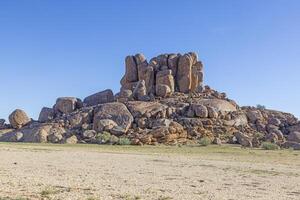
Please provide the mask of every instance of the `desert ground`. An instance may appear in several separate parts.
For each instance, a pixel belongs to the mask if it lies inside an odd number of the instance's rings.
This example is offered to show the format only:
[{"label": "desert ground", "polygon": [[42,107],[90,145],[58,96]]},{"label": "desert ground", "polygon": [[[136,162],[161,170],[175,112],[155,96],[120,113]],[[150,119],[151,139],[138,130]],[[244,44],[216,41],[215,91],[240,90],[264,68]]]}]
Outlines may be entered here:
[{"label": "desert ground", "polygon": [[153,200],[188,199],[214,199],[219,200],[252,199],[277,200],[300,199],[300,152],[288,150],[267,151],[256,149],[245,149],[235,146],[181,147],[155,146],[126,146],[92,145],[58,145],[40,144],[0,143],[0,200],[48,199],[93,200],[120,199],[128,200],[149,199]]}]

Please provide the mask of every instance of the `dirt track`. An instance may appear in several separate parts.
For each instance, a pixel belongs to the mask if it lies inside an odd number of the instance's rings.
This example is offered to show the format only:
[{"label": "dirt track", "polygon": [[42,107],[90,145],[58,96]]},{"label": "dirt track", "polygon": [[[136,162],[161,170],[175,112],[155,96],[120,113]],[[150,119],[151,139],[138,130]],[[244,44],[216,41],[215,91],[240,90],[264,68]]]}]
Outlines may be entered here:
[{"label": "dirt track", "polygon": [[285,199],[300,199],[300,152],[279,151],[273,152],[267,152],[260,150],[245,150],[237,148],[203,147],[186,148],[172,147],[160,147],[156,149],[152,147],[134,147],[66,146],[0,144],[0,199],[40,199],[87,199],[91,200],[102,199],[152,199],[156,200],[179,199],[227,199]]}]

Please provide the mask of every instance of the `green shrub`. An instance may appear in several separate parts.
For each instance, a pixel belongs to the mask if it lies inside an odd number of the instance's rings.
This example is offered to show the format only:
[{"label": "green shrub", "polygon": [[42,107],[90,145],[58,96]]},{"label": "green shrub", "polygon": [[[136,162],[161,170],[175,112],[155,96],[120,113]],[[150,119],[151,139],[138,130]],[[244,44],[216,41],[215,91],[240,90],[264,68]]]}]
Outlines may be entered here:
[{"label": "green shrub", "polygon": [[207,146],[211,144],[212,143],[211,139],[207,137],[204,137],[199,140],[199,144],[203,146]]},{"label": "green shrub", "polygon": [[280,147],[276,144],[269,142],[263,142],[261,146],[264,150],[278,150],[279,148]]},{"label": "green shrub", "polygon": [[131,143],[131,142],[128,138],[124,137],[120,137],[122,138],[119,138],[118,144],[121,145],[130,145]]},{"label": "green shrub", "polygon": [[266,106],[259,104],[257,104],[256,108],[259,109],[263,110],[266,109]]},{"label": "green shrub", "polygon": [[108,132],[104,131],[104,132],[98,135],[97,134],[96,140],[97,138],[98,143],[103,144],[109,143],[110,142],[111,134]]},{"label": "green shrub", "polygon": [[117,136],[113,135],[112,134],[109,140],[109,143],[112,144],[118,144],[119,140],[119,138]]}]

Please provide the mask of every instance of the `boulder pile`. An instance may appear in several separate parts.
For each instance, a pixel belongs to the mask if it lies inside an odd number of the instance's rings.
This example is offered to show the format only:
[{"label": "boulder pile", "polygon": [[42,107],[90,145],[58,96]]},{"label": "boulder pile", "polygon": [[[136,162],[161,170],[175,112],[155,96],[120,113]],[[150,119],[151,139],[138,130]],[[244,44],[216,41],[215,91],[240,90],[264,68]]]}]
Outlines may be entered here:
[{"label": "boulder pile", "polygon": [[127,56],[125,60],[125,74],[122,79],[120,92],[114,95],[110,89],[86,97],[83,101],[75,97],[62,97],[58,98],[52,108],[45,107],[41,109],[39,117],[36,121],[29,118],[25,112],[19,109],[15,110],[9,117],[9,124],[0,119],[0,141],[17,142],[35,142],[66,143],[73,144],[77,143],[116,144],[150,145],[163,144],[171,145],[176,144],[194,144],[203,138],[207,138],[215,144],[230,143],[240,144],[247,147],[258,147],[264,142],[270,142],[286,148],[300,149],[300,123],[297,118],[290,114],[282,112],[253,107],[240,107],[232,100],[228,98],[225,93],[221,93],[203,84],[203,66],[196,53],[191,52],[184,54],[163,54],[153,58],[148,62],[143,54],[137,54],[133,56]]}]

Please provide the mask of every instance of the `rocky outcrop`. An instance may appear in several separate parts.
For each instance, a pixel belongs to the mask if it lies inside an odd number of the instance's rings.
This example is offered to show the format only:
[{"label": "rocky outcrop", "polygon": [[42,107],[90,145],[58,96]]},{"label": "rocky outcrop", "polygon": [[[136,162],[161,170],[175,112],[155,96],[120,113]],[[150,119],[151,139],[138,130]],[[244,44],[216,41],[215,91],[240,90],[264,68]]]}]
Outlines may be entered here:
[{"label": "rocky outcrop", "polygon": [[285,148],[300,149],[300,123],[297,118],[290,114],[282,112],[252,107],[239,107],[235,101],[228,98],[226,93],[222,93],[203,85],[203,66],[196,53],[191,52],[184,54],[162,54],[147,61],[146,57],[142,54],[127,56],[125,60],[125,74],[121,81],[121,91],[114,96],[112,90],[107,90],[88,96],[82,101],[75,97],[59,97],[52,109],[45,107],[41,110],[38,121],[31,121],[24,111],[18,110],[14,111],[9,118],[10,124],[5,124],[5,120],[0,120],[0,141],[17,142],[44,142],[74,144],[78,143],[117,144],[120,138],[128,138],[131,144],[140,145],[146,144],[153,145],[161,143],[170,145],[179,144],[195,144],[203,138],[207,138],[215,144],[220,145],[224,143],[239,144],[246,147],[259,147],[265,141],[271,142]]}]

